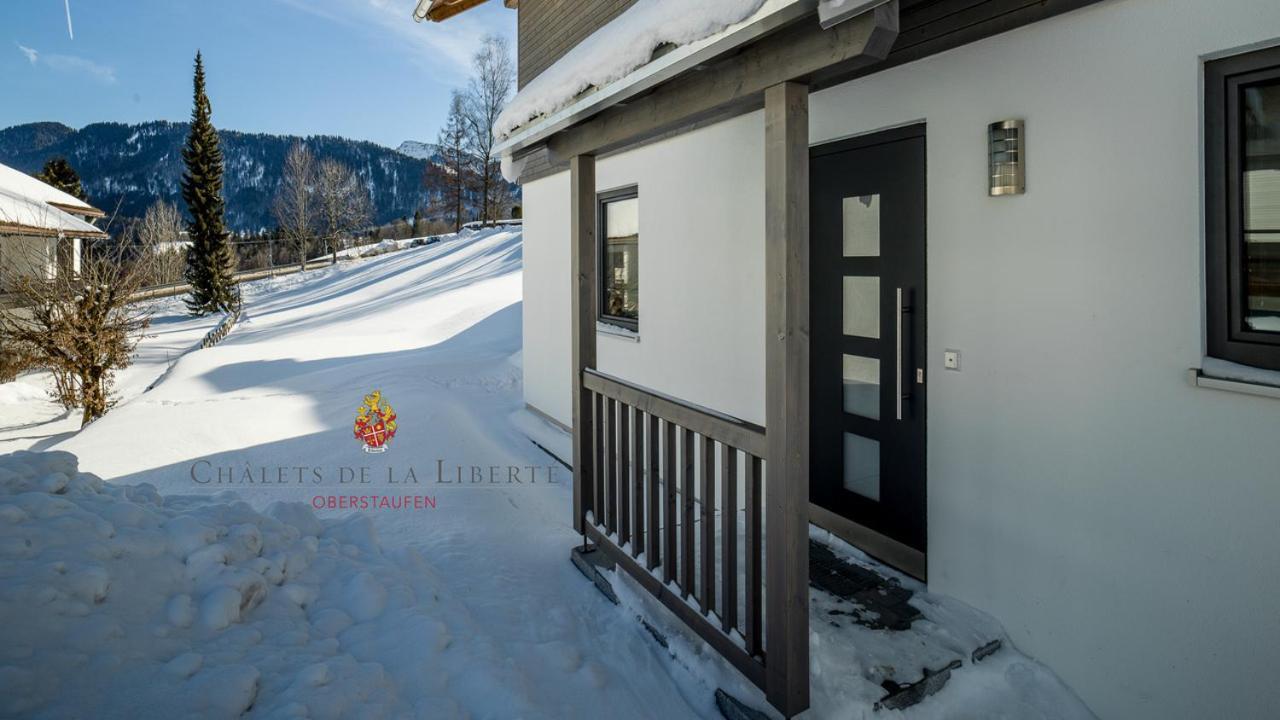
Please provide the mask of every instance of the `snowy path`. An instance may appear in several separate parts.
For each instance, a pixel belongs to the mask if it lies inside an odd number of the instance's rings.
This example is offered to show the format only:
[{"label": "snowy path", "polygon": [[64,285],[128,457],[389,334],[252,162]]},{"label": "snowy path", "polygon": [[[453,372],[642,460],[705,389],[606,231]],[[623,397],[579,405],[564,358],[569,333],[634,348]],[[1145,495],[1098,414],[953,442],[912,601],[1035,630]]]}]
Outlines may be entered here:
[{"label": "snowy path", "polygon": [[[83,431],[43,399],[40,376],[0,385],[0,716],[138,718],[140,717],[649,718],[717,717],[712,692],[727,688],[760,707],[762,696],[623,576],[614,577],[623,606],[612,606],[568,562],[568,548],[580,540],[569,525],[570,473],[516,428],[541,423],[521,410],[521,234],[502,229],[247,285],[245,317],[225,341],[211,349],[190,351],[217,318],[186,319],[177,299],[159,304],[137,364],[120,376],[120,405]],[[812,717],[1090,718],[1077,699],[1045,668],[1008,648],[977,667],[967,667],[943,691],[903,713],[871,709],[884,692],[876,678],[893,669],[939,665],[924,643],[966,654],[980,640],[1004,636],[999,624],[962,604],[918,588],[914,602],[924,615],[910,633],[833,629],[825,594],[814,592]],[[366,454],[352,434],[356,409],[369,391],[381,390],[398,415],[399,430],[385,454]],[[379,508],[378,498],[429,497],[416,508]],[[664,651],[635,618],[642,613],[668,637]],[[65,450],[68,454],[4,455],[14,449]],[[849,560],[890,572],[848,548]],[[337,503],[370,501],[359,513]]]},{"label": "snowy path", "polygon": [[[154,389],[120,405],[101,421],[51,447],[78,455],[81,469],[122,484],[151,483],[164,495],[233,491],[260,510],[279,500],[311,502],[317,495],[433,495],[435,510],[367,510],[382,550],[401,573],[380,569],[381,586],[411,601],[340,635],[342,650],[361,662],[378,662],[395,681],[387,707],[428,717],[586,717],[608,707],[611,717],[692,717],[712,712],[712,689],[671,675],[671,665],[633,617],[604,601],[568,563],[568,550],[577,539],[568,523],[569,473],[515,430],[508,418],[522,407],[519,382],[521,251],[519,232],[493,231],[429,247],[409,250],[309,274],[253,283],[245,319],[220,346],[182,356]],[[399,431],[385,455],[367,455],[351,434],[356,408],[372,389],[380,389],[399,415]],[[439,466],[463,467],[464,484],[436,482]],[[495,469],[499,483],[470,484],[471,466]],[[508,484],[510,465],[527,481],[531,466],[537,483]],[[259,704],[269,706],[268,668],[259,667],[264,678]],[[340,483],[364,467],[369,483]],[[412,467],[417,485],[388,484],[388,475],[401,482]],[[323,510],[320,517],[347,517],[349,510]],[[193,323],[162,318],[160,327]],[[438,630],[414,633],[423,623]]]}]

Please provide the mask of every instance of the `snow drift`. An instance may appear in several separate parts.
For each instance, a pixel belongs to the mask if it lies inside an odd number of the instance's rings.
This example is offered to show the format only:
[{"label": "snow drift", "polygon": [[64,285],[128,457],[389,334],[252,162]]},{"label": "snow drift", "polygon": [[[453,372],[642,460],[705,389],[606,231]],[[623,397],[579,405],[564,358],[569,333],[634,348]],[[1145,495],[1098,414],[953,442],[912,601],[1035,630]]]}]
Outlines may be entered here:
[{"label": "snow drift", "polygon": [[164,497],[150,485],[116,486],[78,470],[76,456],[64,452],[20,453],[0,457],[0,557],[5,576],[0,588],[0,618],[7,639],[0,648],[0,715],[36,714],[59,717],[236,717],[250,707],[266,716],[337,718],[359,713],[363,717],[403,717],[422,713],[399,696],[394,676],[399,669],[363,659],[376,638],[441,650],[452,642],[446,629],[417,608],[432,608],[432,599],[418,597],[382,551],[366,517],[320,522],[303,503],[275,503],[260,513],[228,494],[210,497]]}]

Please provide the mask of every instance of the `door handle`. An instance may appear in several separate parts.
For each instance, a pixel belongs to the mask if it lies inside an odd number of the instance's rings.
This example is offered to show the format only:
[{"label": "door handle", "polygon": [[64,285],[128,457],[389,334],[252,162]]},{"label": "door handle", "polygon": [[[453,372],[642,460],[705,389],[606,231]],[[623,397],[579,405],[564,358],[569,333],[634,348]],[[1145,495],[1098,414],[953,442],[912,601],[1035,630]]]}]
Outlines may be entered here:
[{"label": "door handle", "polygon": [[904,356],[904,315],[911,312],[911,307],[904,302],[904,289],[899,286],[896,290],[896,360],[895,364],[896,382],[896,420],[903,420],[903,410],[904,400],[910,399],[910,392],[905,387],[903,378]]}]

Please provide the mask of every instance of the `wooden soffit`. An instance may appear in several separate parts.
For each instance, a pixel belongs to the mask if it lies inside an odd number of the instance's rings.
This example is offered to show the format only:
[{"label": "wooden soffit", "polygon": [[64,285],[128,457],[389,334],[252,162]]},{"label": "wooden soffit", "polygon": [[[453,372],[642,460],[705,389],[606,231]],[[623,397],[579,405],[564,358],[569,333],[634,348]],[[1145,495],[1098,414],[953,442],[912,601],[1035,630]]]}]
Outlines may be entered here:
[{"label": "wooden soffit", "polygon": [[[415,19],[426,19],[435,22],[440,22],[486,2],[488,0],[429,0],[425,2],[420,2],[415,13]],[[515,0],[505,0],[504,4],[508,7],[516,7]]]}]

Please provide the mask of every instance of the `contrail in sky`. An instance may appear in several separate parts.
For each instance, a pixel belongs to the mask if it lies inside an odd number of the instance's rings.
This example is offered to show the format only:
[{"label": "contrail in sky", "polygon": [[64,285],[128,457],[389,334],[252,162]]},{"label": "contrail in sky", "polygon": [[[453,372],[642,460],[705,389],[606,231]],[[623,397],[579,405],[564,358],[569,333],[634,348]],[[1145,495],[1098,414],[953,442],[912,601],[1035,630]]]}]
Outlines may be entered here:
[{"label": "contrail in sky", "polygon": [[69,6],[69,0],[64,0],[64,5],[66,12],[67,24],[69,36],[73,41],[74,35],[72,26],[71,13]]}]

